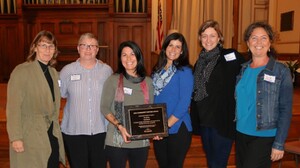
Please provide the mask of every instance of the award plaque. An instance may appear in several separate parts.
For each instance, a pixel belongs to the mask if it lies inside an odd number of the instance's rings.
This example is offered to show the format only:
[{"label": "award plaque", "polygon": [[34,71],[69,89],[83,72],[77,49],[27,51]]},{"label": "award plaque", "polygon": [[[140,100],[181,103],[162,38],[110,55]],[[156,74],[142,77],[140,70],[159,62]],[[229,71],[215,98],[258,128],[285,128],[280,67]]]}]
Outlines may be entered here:
[{"label": "award plaque", "polygon": [[143,139],[152,138],[157,135],[157,136],[164,137],[168,136],[168,128],[166,112],[166,104],[144,104],[142,105],[134,105],[124,106],[125,114],[125,125],[128,132],[128,133],[132,135],[131,140],[136,140]]}]

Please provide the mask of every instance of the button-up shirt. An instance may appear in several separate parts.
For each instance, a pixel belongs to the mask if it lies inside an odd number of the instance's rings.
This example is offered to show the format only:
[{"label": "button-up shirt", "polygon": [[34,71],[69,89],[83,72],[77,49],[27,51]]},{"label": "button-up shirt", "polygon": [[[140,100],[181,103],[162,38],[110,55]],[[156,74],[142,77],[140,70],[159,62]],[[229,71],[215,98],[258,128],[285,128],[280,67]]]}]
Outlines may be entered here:
[{"label": "button-up shirt", "polygon": [[78,59],[77,61],[67,65],[61,70],[60,74],[61,86],[60,88],[62,97],[67,99],[64,109],[63,119],[61,124],[62,132],[69,135],[92,135],[104,132],[106,132],[106,128],[107,122],[105,118],[102,114],[100,110],[101,95],[102,93],[103,85],[106,80],[112,73],[112,69],[106,64],[101,63],[97,60],[96,65],[91,69],[86,69],[80,65]]}]

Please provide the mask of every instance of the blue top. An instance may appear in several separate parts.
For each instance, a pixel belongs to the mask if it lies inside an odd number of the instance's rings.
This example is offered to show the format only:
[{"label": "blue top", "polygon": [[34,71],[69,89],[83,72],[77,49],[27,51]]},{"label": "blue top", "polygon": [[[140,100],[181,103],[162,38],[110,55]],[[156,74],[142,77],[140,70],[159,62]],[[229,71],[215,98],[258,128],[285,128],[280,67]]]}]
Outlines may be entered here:
[{"label": "blue top", "polygon": [[[256,83],[257,86],[255,91],[256,97],[256,130],[268,130],[277,128],[274,142],[272,147],[279,150],[283,150],[285,141],[288,134],[288,130],[290,125],[292,114],[292,109],[293,89],[292,80],[289,69],[285,65],[281,63],[276,61],[273,57],[270,57],[268,63],[258,75],[257,74]],[[246,68],[251,64],[252,60],[251,60],[242,65],[240,73],[237,77],[237,84],[243,78]],[[236,98],[238,102],[241,96]],[[239,119],[236,121],[239,122]]]},{"label": "blue top", "polygon": [[167,116],[168,118],[172,115],[179,119],[169,130],[169,134],[175,134],[177,133],[182,122],[184,122],[188,130],[188,131],[192,131],[191,120],[189,112],[189,108],[191,100],[191,97],[193,89],[193,76],[191,68],[187,67],[183,67],[182,69],[178,69],[172,77],[172,78],[169,82],[157,96],[154,96],[154,103],[166,103],[167,109]]},{"label": "blue top", "polygon": [[253,136],[267,137],[271,137],[275,136],[276,132],[276,129],[264,130],[257,130],[256,127],[256,93],[257,85],[256,81],[258,74],[266,67],[264,66],[256,68],[252,68],[248,66],[245,71],[243,76],[237,85],[236,89],[237,103],[237,130],[242,133]]}]

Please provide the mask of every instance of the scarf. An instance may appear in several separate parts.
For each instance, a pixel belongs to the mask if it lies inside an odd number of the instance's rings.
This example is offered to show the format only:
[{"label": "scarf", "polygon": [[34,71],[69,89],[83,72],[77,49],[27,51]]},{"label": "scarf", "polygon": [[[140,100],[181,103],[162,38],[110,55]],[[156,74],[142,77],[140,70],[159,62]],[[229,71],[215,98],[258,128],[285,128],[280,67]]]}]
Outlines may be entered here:
[{"label": "scarf", "polygon": [[[114,108],[116,113],[115,114],[115,118],[122,123],[125,123],[124,116],[123,117],[124,109],[124,89],[123,78],[123,74],[120,74],[118,82],[118,86],[116,90],[114,102]],[[148,87],[144,77],[142,78],[138,77],[138,79],[127,74],[124,74],[125,78],[133,83],[139,83],[136,81],[140,81],[140,86],[142,90],[144,97],[144,102],[145,104],[149,104],[149,96]],[[116,128],[114,129],[113,142],[116,146],[121,147],[124,142],[123,138],[118,129]],[[127,76],[128,78],[125,77]]]},{"label": "scarf", "polygon": [[156,95],[156,96],[160,94],[164,87],[168,84],[172,77],[175,73],[177,71],[176,67],[172,64],[165,72],[165,70],[161,70],[153,74],[153,81],[154,91],[154,95]]},{"label": "scarf", "polygon": [[200,54],[197,62],[196,62],[194,74],[194,93],[193,100],[196,101],[200,101],[207,97],[208,95],[206,88],[206,83],[207,83],[220,55],[220,49],[218,46],[212,50],[208,52],[207,52],[204,50],[202,50]]}]

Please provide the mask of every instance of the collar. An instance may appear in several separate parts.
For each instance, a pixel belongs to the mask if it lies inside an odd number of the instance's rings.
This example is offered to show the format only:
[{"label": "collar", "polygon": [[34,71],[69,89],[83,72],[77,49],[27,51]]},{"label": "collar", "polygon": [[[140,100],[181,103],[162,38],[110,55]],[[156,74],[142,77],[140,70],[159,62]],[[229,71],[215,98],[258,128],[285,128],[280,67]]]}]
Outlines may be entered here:
[{"label": "collar", "polygon": [[[274,58],[272,56],[268,58],[270,59],[269,60],[267,64],[266,65],[265,69],[270,70],[268,71],[273,71],[275,63],[276,62]],[[252,59],[248,61],[247,62],[242,64],[242,67],[245,68],[252,63]]]}]

